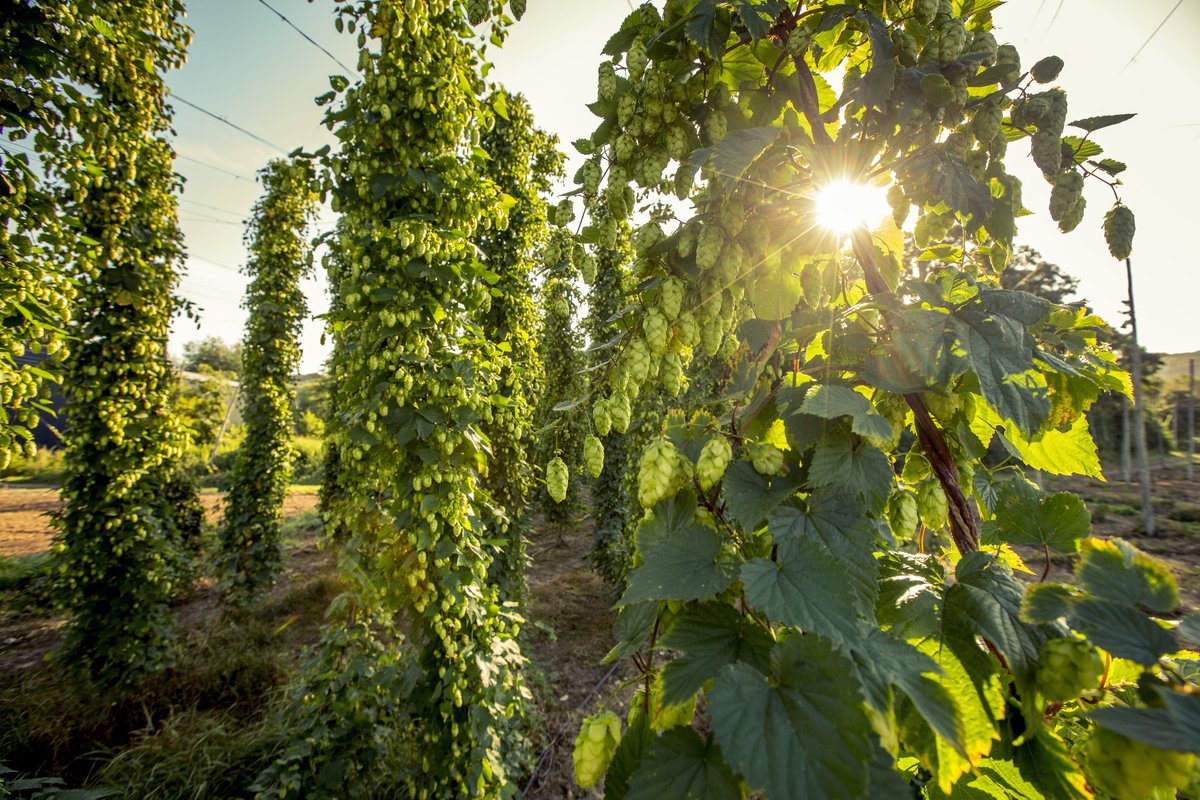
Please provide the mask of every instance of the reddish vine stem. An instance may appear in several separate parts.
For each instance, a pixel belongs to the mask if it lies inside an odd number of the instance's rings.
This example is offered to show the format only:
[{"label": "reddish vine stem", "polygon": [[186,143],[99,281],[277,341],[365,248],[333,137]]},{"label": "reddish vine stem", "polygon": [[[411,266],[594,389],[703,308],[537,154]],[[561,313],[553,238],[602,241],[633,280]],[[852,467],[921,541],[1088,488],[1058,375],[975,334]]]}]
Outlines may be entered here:
[{"label": "reddish vine stem", "polygon": [[[958,480],[958,470],[944,435],[933,420],[922,398],[917,393],[905,393],[903,397],[912,410],[919,441],[947,497],[952,540],[961,555],[977,551],[979,547],[979,532],[978,523]],[[868,291],[872,294],[892,294],[891,290],[883,279],[875,262],[874,251],[868,232],[860,229],[852,236],[853,250],[863,270]]]}]

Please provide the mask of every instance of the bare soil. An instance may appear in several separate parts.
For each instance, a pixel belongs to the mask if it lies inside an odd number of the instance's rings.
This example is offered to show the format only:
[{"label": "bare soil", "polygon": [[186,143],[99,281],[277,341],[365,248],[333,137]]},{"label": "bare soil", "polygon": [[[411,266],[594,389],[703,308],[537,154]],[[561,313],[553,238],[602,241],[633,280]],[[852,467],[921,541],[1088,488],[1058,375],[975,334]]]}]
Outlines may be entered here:
[{"label": "bare soil", "polygon": [[[32,555],[50,549],[53,533],[50,524],[50,515],[61,506],[57,487],[16,487],[0,484],[0,557],[14,557]],[[317,496],[310,493],[292,492],[285,499],[283,514],[286,518],[317,507]],[[209,521],[214,523],[220,518],[220,505],[225,495],[213,492],[202,492],[200,498]]]},{"label": "bare soil", "polygon": [[[1180,607],[1175,616],[1200,610],[1200,468],[1194,481],[1187,481],[1185,464],[1176,460],[1153,470],[1151,477],[1155,518],[1155,536],[1146,536],[1141,507],[1140,487],[1135,481],[1124,483],[1117,468],[1106,469],[1107,482],[1081,477],[1047,477],[1043,487],[1048,491],[1069,491],[1078,495],[1084,500],[1092,516],[1091,535],[1101,538],[1123,538],[1167,565],[1179,583]],[[1075,556],[1052,553],[1048,581],[1072,582]],[[1038,580],[1046,562],[1042,551],[1032,548],[1016,548],[1036,575],[1023,577]]]}]

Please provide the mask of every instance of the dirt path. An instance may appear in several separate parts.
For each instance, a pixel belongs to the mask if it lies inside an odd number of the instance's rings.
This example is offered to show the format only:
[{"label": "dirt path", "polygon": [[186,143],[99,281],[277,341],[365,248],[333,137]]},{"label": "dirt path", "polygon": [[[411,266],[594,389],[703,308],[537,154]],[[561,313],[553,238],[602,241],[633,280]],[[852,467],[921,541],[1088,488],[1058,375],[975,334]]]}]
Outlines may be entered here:
[{"label": "dirt path", "polygon": [[[50,549],[53,533],[50,526],[50,514],[62,506],[55,487],[14,487],[0,484],[0,557],[15,557],[35,554]],[[282,513],[285,518],[317,507],[317,494],[302,492],[293,492],[286,497]],[[205,490],[199,495],[208,520],[214,523],[220,516],[220,502],[225,495]]]},{"label": "dirt path", "polygon": [[540,523],[535,527],[529,551],[532,560],[527,574],[531,593],[530,614],[532,624],[527,624],[533,660],[544,676],[545,685],[532,687],[545,720],[549,744],[539,756],[539,766],[525,796],[530,800],[601,797],[598,792],[576,788],[573,778],[572,751],[581,720],[604,706],[622,713],[633,690],[621,689],[634,670],[629,662],[604,665],[599,662],[612,646],[613,592],[594,572],[585,558],[592,544],[592,520],[586,519],[563,532],[563,544],[558,544],[558,532]]}]

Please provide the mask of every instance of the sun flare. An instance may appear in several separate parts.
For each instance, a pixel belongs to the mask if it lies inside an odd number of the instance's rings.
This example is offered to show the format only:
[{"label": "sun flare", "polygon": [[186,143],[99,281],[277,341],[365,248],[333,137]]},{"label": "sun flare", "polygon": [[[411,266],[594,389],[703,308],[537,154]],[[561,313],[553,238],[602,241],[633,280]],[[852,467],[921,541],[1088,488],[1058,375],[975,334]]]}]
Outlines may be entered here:
[{"label": "sun flare", "polygon": [[848,234],[861,227],[869,227],[888,215],[889,209],[886,198],[886,190],[878,186],[839,179],[826,184],[817,190],[814,198],[818,221],[821,225],[838,234]]}]

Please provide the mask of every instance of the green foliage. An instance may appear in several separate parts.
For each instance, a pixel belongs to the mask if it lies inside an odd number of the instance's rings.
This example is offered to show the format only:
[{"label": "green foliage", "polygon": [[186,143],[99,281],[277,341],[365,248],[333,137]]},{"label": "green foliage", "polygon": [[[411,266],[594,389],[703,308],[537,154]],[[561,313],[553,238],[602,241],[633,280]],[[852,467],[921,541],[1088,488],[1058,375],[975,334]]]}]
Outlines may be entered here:
[{"label": "green foliage", "polygon": [[[632,256],[629,224],[622,220],[617,225],[615,239],[610,247],[598,247],[595,254],[581,253],[578,260],[584,279],[590,286],[588,315],[583,325],[590,343],[586,364],[591,378],[587,388],[591,397],[600,396],[614,351],[612,344],[622,329],[619,317],[631,287],[628,269]],[[622,585],[632,557],[632,541],[626,537],[631,507],[625,479],[637,462],[629,458],[630,449],[623,432],[597,430],[604,452],[604,470],[591,481],[592,518],[594,525],[594,539],[590,558],[599,573],[612,584]],[[604,211],[597,218],[602,220]]]},{"label": "green foliage", "polygon": [[529,459],[527,439],[533,425],[535,409],[542,397],[544,369],[538,349],[537,328],[539,316],[533,280],[537,252],[546,242],[548,207],[543,195],[549,191],[551,179],[561,174],[561,156],[555,148],[557,140],[536,128],[527,100],[499,90],[484,102],[494,108],[503,102],[504,116],[497,116],[491,129],[481,134],[480,145],[488,154],[486,176],[513,202],[506,226],[480,231],[475,238],[492,273],[491,305],[484,315],[483,327],[496,349],[497,386],[493,399],[492,419],[481,428],[491,443],[492,457],[485,483],[497,515],[489,524],[503,539],[494,560],[493,573],[504,598],[524,602],[525,539],[530,525],[529,509],[538,481]]},{"label": "green foliage", "polygon": [[255,208],[246,233],[251,257],[245,270],[251,278],[244,301],[249,313],[241,354],[240,392],[246,435],[234,462],[220,533],[221,593],[226,604],[247,609],[273,582],[282,562],[282,543],[279,530],[281,506],[291,478],[294,450],[292,440],[294,395],[291,383],[300,361],[299,334],[307,309],[300,283],[311,265],[311,252],[305,232],[316,210],[317,198],[311,166],[308,162],[275,160],[260,172],[265,194]]},{"label": "green foliage", "polygon": [[130,685],[145,673],[162,669],[170,659],[173,619],[168,605],[180,567],[181,529],[166,498],[185,439],[169,409],[174,375],[164,353],[170,321],[178,306],[173,295],[181,252],[174,193],[178,188],[168,136],[170,124],[162,73],[181,64],[191,32],[182,24],[183,4],[125,0],[105,5],[103,17],[89,4],[67,4],[77,16],[64,31],[64,66],[71,81],[86,90],[70,106],[75,136],[46,161],[65,189],[64,216],[79,219],[79,234],[59,246],[63,264],[80,283],[71,318],[71,333],[76,341],[66,362],[65,395],[70,427],[63,495],[66,506],[57,519],[62,605],[70,617],[65,646],[68,659],[106,686]]},{"label": "green foliage", "polygon": [[[1163,568],[1123,546],[1088,540],[1088,511],[1072,495],[1044,495],[1013,466],[991,469],[982,458],[995,440],[1032,468],[1087,475],[1099,469],[1084,414],[1102,392],[1129,390],[1115,357],[1098,341],[1099,321],[1076,308],[1000,285],[1022,204],[1019,183],[1004,166],[1008,143],[1029,138],[1033,160],[1055,190],[1050,213],[1066,231],[1083,219],[1083,160],[1100,146],[1065,134],[1068,99],[1057,86],[1034,91],[1033,81],[1053,82],[1062,64],[1050,57],[1025,74],[1015,49],[994,41],[989,4],[805,4],[667,0],[662,14],[649,3],[634,11],[607,44],[594,113],[603,121],[579,149],[591,157],[575,177],[590,217],[579,238],[603,252],[635,206],[654,210],[635,235],[637,287],[606,347],[608,396],[596,399],[598,429],[625,429],[624,407],[636,398],[629,428],[644,436],[637,488],[648,513],[637,526],[637,550],[618,618],[616,655],[632,655],[645,683],[608,771],[606,797],[643,797],[648,784],[670,797],[668,774],[707,797],[1005,796],[1083,798],[1101,777],[1079,753],[1096,721],[1154,748],[1142,715],[1183,738],[1195,689],[1169,670],[1182,643],[1147,613],[1168,614],[1179,601]],[[836,234],[822,226],[820,188],[841,181],[887,186],[894,217]],[[1040,587],[1028,595],[1009,567],[1017,543],[1081,553],[1078,589]],[[709,412],[668,413],[700,350],[723,359],[721,377],[687,402]],[[1091,687],[1093,645],[1124,661],[1104,686]],[[668,704],[704,715],[663,722],[661,738],[645,717]],[[916,208],[917,269],[903,255],[901,225]],[[682,652],[666,668],[654,663],[658,649]],[[844,73],[838,92],[823,77],[834,69]],[[1139,681],[1162,700],[1127,690]],[[1127,705],[1118,717],[1096,706]]]},{"label": "green foliage", "polygon": [[[36,449],[30,432],[38,423],[38,410],[47,408],[49,386],[62,378],[58,361],[65,338],[64,324],[76,285],[52,260],[55,245],[72,237],[58,215],[54,191],[41,174],[37,163],[24,150],[32,149],[41,156],[61,151],[79,114],[78,93],[65,83],[70,80],[69,67],[58,54],[71,38],[71,27],[80,24],[71,19],[68,2],[16,3],[0,19],[0,93],[6,98],[0,129],[5,142],[0,161],[0,403],[6,411],[0,419],[0,469],[6,468],[13,456],[33,457]],[[41,363],[22,357],[28,354],[48,353],[52,358]],[[87,164],[100,171],[93,160]]]},{"label": "green foliage", "polygon": [[[580,490],[584,480],[583,445],[586,429],[586,407],[581,401],[586,391],[582,336],[575,319],[580,304],[579,293],[573,281],[575,274],[570,236],[562,231],[555,231],[541,253],[548,271],[541,287],[540,306],[544,311],[538,341],[537,352],[543,366],[545,383],[533,418],[551,424],[540,432],[534,456],[539,464],[546,464],[556,457],[561,459],[569,475],[563,500],[556,499],[545,489],[539,492],[540,507],[547,522],[559,526],[574,523],[582,506]],[[565,414],[560,408],[572,406]]]},{"label": "green foliage", "polygon": [[218,337],[208,337],[185,343],[180,368],[186,371],[201,372],[204,368],[236,376],[241,373],[244,361],[244,341],[231,345]]},{"label": "green foliage", "polygon": [[489,574],[493,551],[485,521],[488,443],[481,427],[495,422],[493,401],[506,360],[483,326],[496,271],[479,259],[475,238],[506,225],[509,202],[487,175],[487,152],[476,146],[500,109],[483,106],[478,54],[468,20],[500,12],[500,2],[416,4],[380,0],[340,5],[338,27],[358,33],[360,82],[334,76],[327,121],[343,146],[327,158],[321,180],[341,218],[328,264],[333,299],[328,323],[335,345],[331,366],[330,473],[343,495],[324,506],[333,537],[345,537],[339,554],[349,588],[340,614],[333,614],[318,663],[343,665],[339,669],[315,669],[295,702],[289,727],[303,733],[260,783],[266,796],[351,797],[402,794],[413,797],[498,796],[523,745],[508,733],[523,700],[517,616],[504,606]]}]

